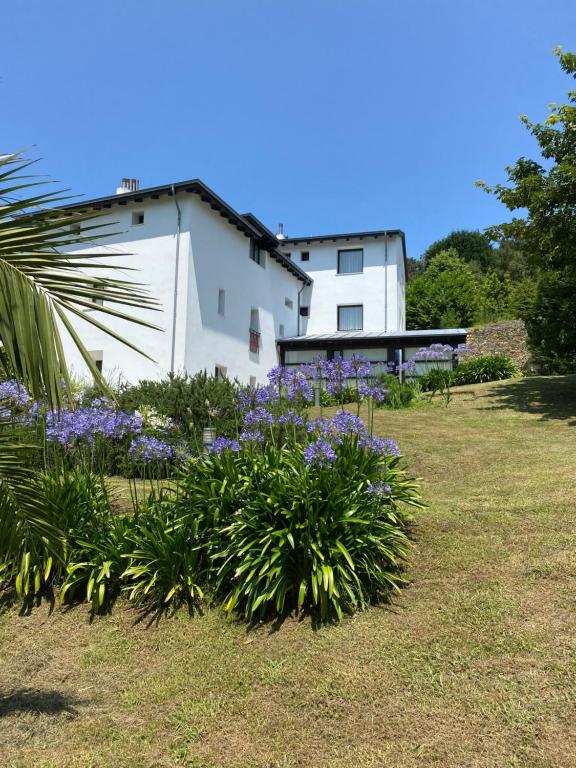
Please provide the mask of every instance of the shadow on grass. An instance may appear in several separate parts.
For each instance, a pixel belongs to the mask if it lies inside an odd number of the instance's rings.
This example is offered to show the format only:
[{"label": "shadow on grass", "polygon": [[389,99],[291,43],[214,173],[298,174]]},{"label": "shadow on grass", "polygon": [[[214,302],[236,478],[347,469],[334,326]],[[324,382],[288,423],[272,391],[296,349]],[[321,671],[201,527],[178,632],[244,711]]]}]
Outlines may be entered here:
[{"label": "shadow on grass", "polygon": [[542,419],[567,421],[570,426],[576,426],[576,375],[548,377],[527,377],[514,382],[500,385],[496,384],[486,391],[478,396],[480,403],[483,398],[497,399],[497,402],[485,407],[491,409],[512,409],[527,413],[540,415]]},{"label": "shadow on grass", "polygon": [[76,707],[82,703],[79,699],[64,694],[56,690],[41,690],[25,688],[20,688],[12,691],[5,695],[0,694],[0,718],[7,717],[13,715],[28,713],[39,715],[58,715],[64,713],[73,716],[77,714]]}]

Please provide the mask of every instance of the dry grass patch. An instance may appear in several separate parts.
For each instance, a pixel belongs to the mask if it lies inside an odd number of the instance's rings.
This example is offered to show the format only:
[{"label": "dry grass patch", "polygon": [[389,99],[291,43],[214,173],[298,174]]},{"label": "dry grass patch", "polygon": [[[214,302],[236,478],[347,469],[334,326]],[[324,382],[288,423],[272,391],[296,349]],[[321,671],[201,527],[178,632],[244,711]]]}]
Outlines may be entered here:
[{"label": "dry grass patch", "polygon": [[377,431],[398,441],[422,482],[429,508],[418,516],[409,585],[394,606],[373,608],[334,627],[314,631],[308,621],[287,620],[276,633],[267,625],[249,633],[243,625],[224,620],[216,609],[192,620],[184,613],[153,626],[135,622],[135,611],[120,603],[113,614],[90,623],[85,608],[48,613],[45,606],[22,618],[13,607],[0,618],[0,750],[4,765],[16,768],[107,768],[192,766],[196,768],[351,768],[387,765],[392,768],[572,768],[576,763],[576,688],[575,571],[576,378],[565,377],[463,387],[449,408],[377,412]]}]

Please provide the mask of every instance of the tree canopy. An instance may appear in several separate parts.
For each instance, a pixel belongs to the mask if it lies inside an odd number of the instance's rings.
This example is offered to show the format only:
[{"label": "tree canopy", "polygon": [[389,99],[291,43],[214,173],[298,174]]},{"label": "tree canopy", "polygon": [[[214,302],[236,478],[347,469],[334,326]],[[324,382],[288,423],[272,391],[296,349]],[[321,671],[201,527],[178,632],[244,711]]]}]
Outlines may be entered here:
[{"label": "tree canopy", "polygon": [[[569,90],[567,104],[551,105],[549,117],[542,123],[533,123],[524,115],[521,120],[536,140],[544,163],[522,157],[512,166],[507,168],[508,184],[489,187],[483,182],[478,182],[486,191],[495,195],[511,212],[527,210],[527,216],[489,228],[488,234],[491,238],[511,240],[519,244],[527,258],[535,279],[536,288],[534,301],[526,309],[525,318],[530,342],[537,360],[550,372],[560,372],[576,369],[576,90]],[[570,76],[576,79],[576,55],[556,49],[561,67]]]}]

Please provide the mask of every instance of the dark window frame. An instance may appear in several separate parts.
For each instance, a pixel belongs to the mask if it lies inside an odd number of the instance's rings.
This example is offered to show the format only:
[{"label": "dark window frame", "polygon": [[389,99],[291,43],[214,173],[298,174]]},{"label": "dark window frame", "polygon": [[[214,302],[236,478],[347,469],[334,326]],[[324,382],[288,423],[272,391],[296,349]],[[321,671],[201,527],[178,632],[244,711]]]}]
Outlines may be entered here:
[{"label": "dark window frame", "polygon": [[[337,332],[358,331],[363,331],[363,304],[343,304],[341,305],[337,305]],[[344,329],[340,327],[340,309],[348,309],[350,308],[361,308],[361,327],[352,329]]]},{"label": "dark window frame", "polygon": [[257,240],[253,238],[250,241],[250,250],[249,255],[250,259],[263,268],[265,267],[265,257],[264,252],[261,248]]},{"label": "dark window frame", "polygon": [[[347,248],[345,249],[338,249],[337,254],[337,274],[363,274],[364,260],[364,248]],[[351,272],[346,271],[342,271],[340,267],[340,257],[342,253],[350,252],[351,251],[361,251],[361,269],[357,271]]]}]

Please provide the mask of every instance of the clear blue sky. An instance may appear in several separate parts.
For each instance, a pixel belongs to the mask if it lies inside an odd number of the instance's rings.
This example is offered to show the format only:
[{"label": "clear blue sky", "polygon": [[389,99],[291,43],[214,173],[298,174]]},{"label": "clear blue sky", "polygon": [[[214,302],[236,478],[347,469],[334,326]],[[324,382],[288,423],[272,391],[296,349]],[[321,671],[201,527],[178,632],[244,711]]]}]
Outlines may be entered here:
[{"label": "clear blue sky", "polygon": [[419,256],[429,243],[456,228],[482,228],[507,218],[503,206],[473,186],[476,180],[503,181],[505,166],[521,155],[535,156],[534,142],[517,119],[522,112],[537,120],[546,116],[548,103],[562,100],[572,82],[562,74],[551,49],[557,44],[576,50],[576,2],[570,0],[136,0],[27,0],[14,0],[4,8],[0,66],[0,151],[32,146],[41,170],[79,194],[91,197],[112,193],[122,176],[138,177],[145,186],[199,177],[241,212],[251,210],[273,229],[282,220],[289,235],[402,227],[406,231],[409,255]]}]

